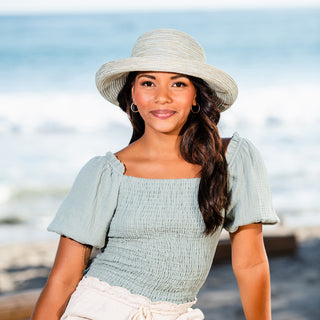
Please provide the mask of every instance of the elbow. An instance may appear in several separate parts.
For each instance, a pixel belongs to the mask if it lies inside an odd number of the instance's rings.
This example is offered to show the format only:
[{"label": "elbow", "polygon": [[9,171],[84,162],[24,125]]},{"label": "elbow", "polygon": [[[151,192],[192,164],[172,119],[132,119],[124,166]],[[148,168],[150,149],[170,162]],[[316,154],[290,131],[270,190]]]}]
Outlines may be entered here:
[{"label": "elbow", "polygon": [[232,265],[233,271],[236,276],[239,274],[254,272],[259,272],[259,274],[265,274],[269,275],[269,266],[268,259],[264,258],[260,260],[251,261],[249,258],[249,260],[239,261],[232,261]]},{"label": "elbow", "polygon": [[251,270],[256,268],[260,268],[269,270],[269,266],[268,259],[266,256],[261,256],[263,257],[259,257],[259,259],[245,258],[247,259],[232,259],[232,267],[234,272],[240,272],[244,270]]},{"label": "elbow", "polygon": [[270,276],[269,265],[268,260],[258,262],[249,264],[242,265],[244,264],[234,264],[232,265],[234,274],[236,278],[238,283],[241,284],[245,283],[252,282],[256,284],[256,286],[269,287],[270,281]]},{"label": "elbow", "polygon": [[239,265],[234,265],[234,273],[237,280],[244,312],[247,320],[256,319],[271,320],[271,296],[270,277],[268,261],[262,261],[262,262],[245,266]]},{"label": "elbow", "polygon": [[58,269],[53,268],[48,278],[48,279],[47,283],[55,287],[64,288],[69,291],[73,291],[76,287],[83,276],[83,272],[79,270],[70,269],[68,270],[64,270]]},{"label": "elbow", "polygon": [[67,276],[56,274],[52,274],[54,275],[49,276],[47,283],[48,286],[50,286],[58,288],[62,288],[68,291],[74,291],[74,290],[81,279],[81,277],[65,277]]}]

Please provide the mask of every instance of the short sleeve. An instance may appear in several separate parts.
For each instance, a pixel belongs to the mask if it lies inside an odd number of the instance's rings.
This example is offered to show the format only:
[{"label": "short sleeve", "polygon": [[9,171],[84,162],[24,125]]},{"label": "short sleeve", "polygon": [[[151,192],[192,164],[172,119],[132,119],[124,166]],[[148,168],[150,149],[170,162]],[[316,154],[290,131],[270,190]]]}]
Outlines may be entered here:
[{"label": "short sleeve", "polygon": [[238,227],[252,223],[275,224],[280,221],[272,205],[271,191],[265,166],[259,152],[251,142],[241,137],[235,133],[229,144],[226,156],[228,164],[228,180],[229,190],[231,194],[231,203],[226,213],[224,227],[227,231],[232,232],[237,231]]},{"label": "short sleeve", "polygon": [[47,229],[65,236],[84,244],[88,244],[98,248],[105,247],[106,235],[113,215],[116,207],[120,182],[124,170],[120,163],[116,163],[117,160],[111,152],[106,155],[92,158],[81,170],[78,175],[69,192],[59,208],[55,217]]}]

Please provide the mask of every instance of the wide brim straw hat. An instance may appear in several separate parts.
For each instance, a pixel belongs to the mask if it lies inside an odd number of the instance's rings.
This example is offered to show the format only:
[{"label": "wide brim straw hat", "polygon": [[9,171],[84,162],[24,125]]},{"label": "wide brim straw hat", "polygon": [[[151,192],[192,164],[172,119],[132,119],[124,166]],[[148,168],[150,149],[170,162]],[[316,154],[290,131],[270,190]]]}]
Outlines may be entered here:
[{"label": "wide brim straw hat", "polygon": [[203,79],[216,93],[221,102],[219,107],[221,112],[226,110],[233,104],[237,97],[238,91],[235,81],[225,72],[213,66],[206,63],[206,56],[204,51],[200,44],[189,35],[183,32],[172,29],[157,29],[148,32],[140,36],[136,41],[132,50],[131,57],[112,61],[102,65],[96,74],[96,84],[98,89],[103,97],[113,104],[118,105],[117,97],[124,84],[129,73],[135,71],[144,71],[167,72],[177,73],[197,77]]}]

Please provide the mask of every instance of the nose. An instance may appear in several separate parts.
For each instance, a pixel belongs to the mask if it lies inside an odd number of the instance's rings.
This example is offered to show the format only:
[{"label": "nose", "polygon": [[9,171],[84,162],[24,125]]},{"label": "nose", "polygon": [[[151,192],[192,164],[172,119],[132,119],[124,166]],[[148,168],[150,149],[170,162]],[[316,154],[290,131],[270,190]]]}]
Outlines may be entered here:
[{"label": "nose", "polygon": [[172,100],[169,89],[165,87],[159,87],[156,94],[155,98],[155,102],[159,104],[164,104],[172,102]]}]

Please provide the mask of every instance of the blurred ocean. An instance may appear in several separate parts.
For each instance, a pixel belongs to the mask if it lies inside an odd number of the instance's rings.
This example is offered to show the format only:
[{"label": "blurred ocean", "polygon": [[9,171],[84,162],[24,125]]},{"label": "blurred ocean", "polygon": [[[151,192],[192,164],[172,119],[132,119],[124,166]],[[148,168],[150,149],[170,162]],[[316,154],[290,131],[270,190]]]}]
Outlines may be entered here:
[{"label": "blurred ocean", "polygon": [[313,9],[225,11],[182,13],[170,12],[154,13],[0,16],[0,243],[18,242],[52,238],[56,236],[46,231],[46,227],[52,218],[79,170],[90,157],[103,154],[108,150],[115,151],[127,145],[131,132],[129,122],[124,114],[106,102],[95,88],[94,75],[99,66],[110,60],[129,56],[133,43],[139,35],[148,30],[162,27],[179,29],[193,35],[206,50],[208,62],[224,70],[234,77],[239,87],[239,96],[234,106],[222,115],[220,127],[222,136],[229,136],[235,131],[250,139],[262,153],[269,173],[275,208],[286,226],[320,225],[320,146],[320,104],[318,96],[320,89],[320,9]]}]

